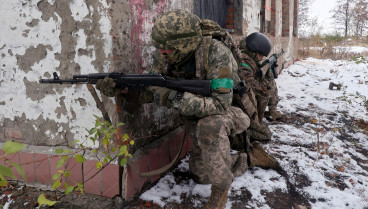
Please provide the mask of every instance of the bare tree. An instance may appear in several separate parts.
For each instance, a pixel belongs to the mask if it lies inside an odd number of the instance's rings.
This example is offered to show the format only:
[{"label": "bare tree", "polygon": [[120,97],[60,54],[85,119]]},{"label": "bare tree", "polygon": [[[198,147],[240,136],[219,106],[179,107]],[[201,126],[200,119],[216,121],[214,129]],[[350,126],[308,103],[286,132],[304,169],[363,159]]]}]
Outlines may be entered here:
[{"label": "bare tree", "polygon": [[354,31],[355,35],[360,36],[362,36],[365,29],[367,29],[368,25],[368,0],[358,0],[355,5],[353,9],[353,15],[352,15],[354,27]]},{"label": "bare tree", "polygon": [[350,29],[350,24],[352,19],[353,11],[353,6],[356,1],[357,0],[337,0],[337,3],[334,9],[331,11],[333,14],[332,18],[335,20],[337,29],[342,29],[344,32],[345,37],[347,37]]},{"label": "bare tree", "polygon": [[308,15],[311,2],[311,0],[299,0],[298,9],[298,25],[299,35],[303,36],[307,33],[306,28],[308,27],[309,23],[309,15]]}]

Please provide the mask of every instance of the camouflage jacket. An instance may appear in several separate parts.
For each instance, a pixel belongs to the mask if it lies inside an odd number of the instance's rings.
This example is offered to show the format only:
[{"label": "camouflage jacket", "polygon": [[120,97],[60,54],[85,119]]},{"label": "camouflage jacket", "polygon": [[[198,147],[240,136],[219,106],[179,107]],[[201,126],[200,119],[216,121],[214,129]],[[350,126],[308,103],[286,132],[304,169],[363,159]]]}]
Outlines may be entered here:
[{"label": "camouflage jacket", "polygon": [[[238,66],[236,61],[229,48],[228,48],[220,41],[211,38],[209,48],[208,55],[205,55],[203,40],[194,53],[195,63],[195,71],[184,76],[185,72],[190,60],[185,63],[168,68],[168,65],[160,55],[158,59],[154,59],[154,64],[152,67],[152,73],[160,73],[166,76],[175,78],[194,79],[210,80],[214,79],[229,78],[233,80],[235,87],[241,81],[237,73]],[[182,99],[180,100],[178,109],[181,114],[185,116],[200,118],[211,115],[222,114],[232,105],[233,93],[232,89],[223,89],[221,90],[212,90],[211,97],[204,97],[186,92],[183,95]],[[153,97],[149,97],[149,101],[144,102],[152,102]],[[204,62],[208,62],[208,67],[205,67]],[[203,60],[206,56],[208,60]]]},{"label": "camouflage jacket", "polygon": [[[256,63],[250,56],[243,52],[242,52],[241,56],[241,60],[239,66],[238,73],[240,77],[241,80],[244,80],[247,85],[251,87],[256,94],[264,96],[268,96],[269,94],[268,89],[269,91],[269,84],[270,80],[274,80],[273,74],[272,74],[271,70],[268,70],[265,76],[265,79],[261,80],[261,70]],[[268,68],[271,66],[267,65],[262,68]]]}]

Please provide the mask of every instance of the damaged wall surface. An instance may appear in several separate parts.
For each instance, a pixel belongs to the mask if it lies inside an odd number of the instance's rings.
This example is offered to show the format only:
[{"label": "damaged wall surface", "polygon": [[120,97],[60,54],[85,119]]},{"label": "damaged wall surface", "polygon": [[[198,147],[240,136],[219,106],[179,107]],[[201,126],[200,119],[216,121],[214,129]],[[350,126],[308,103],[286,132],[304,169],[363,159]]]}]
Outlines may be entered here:
[{"label": "damaged wall surface", "polygon": [[[152,46],[150,36],[153,23],[158,16],[173,9],[181,9],[207,16],[207,12],[213,16],[213,11],[207,11],[205,6],[195,9],[195,5],[199,5],[201,0],[129,0],[123,1],[101,0],[15,0],[13,1],[3,1],[1,6],[0,27],[0,142],[13,140],[36,147],[47,146],[69,146],[74,140],[87,141],[84,146],[99,146],[89,141],[86,129],[94,127],[95,115],[102,117],[101,113],[85,85],[73,85],[39,84],[39,78],[52,78],[53,72],[57,72],[61,79],[70,78],[75,74],[82,74],[108,72],[118,72],[139,74],[151,72],[152,53],[156,49]],[[153,167],[150,163],[159,162],[143,155],[148,154],[159,156],[162,167],[169,157],[160,155],[170,153],[170,157],[174,156],[172,147],[178,148],[175,141],[182,133],[178,112],[151,104],[140,105],[137,114],[129,114],[117,108],[114,99],[99,95],[113,122],[124,121],[123,131],[135,140],[135,146],[139,148],[162,136],[168,139],[161,144],[156,144],[153,150],[143,151],[142,159],[137,157],[136,163]],[[272,0],[275,33],[267,33],[273,44],[273,53],[283,48],[286,52],[281,63],[290,62],[296,59],[297,40],[293,32],[293,10],[296,5],[291,1]],[[244,1],[236,0],[222,0],[228,7],[220,14],[228,16],[219,19],[226,19],[226,28],[237,38],[261,30],[261,10],[263,1],[257,0]],[[125,189],[125,198],[129,197],[142,188],[144,181],[138,177],[138,184]],[[285,17],[292,20],[287,28],[289,36],[283,36],[283,21]],[[289,11],[282,11],[285,1],[289,7]],[[127,186],[132,177],[124,177]],[[186,150],[190,150],[190,146],[186,146]],[[38,152],[32,149],[32,153]]]},{"label": "damaged wall surface", "polygon": [[[152,62],[151,54],[155,50],[150,41],[150,34],[155,18],[167,11],[174,9],[184,9],[195,13],[194,5],[198,5],[198,1],[192,0],[185,1],[169,0],[137,0],[121,1],[99,0],[18,0],[3,2],[1,7],[2,15],[0,21],[2,28],[0,32],[0,53],[1,57],[0,74],[0,141],[15,139],[28,144],[37,145],[67,145],[76,139],[82,140],[86,138],[86,129],[93,127],[94,115],[102,116],[97,108],[85,85],[53,85],[41,84],[37,81],[41,78],[50,78],[53,72],[58,72],[61,78],[70,78],[74,74],[83,74],[101,72],[148,73]],[[127,122],[126,129],[128,133],[138,138],[145,136],[156,136],[166,133],[179,125],[180,121],[172,120],[178,113],[150,104],[140,107],[139,114],[133,115],[121,114],[120,118]],[[235,31],[237,36],[246,35],[252,32],[260,30],[261,1],[255,0],[250,1],[224,0],[227,4],[232,5]],[[283,17],[281,1],[273,1],[276,30],[275,35],[270,35],[275,51],[285,48],[284,60],[295,60],[296,42],[292,32],[293,18],[293,1],[289,1],[290,13],[290,37],[281,38],[282,21]],[[114,99],[101,96],[113,121],[117,121]]]},{"label": "damaged wall surface", "polygon": [[112,39],[110,35],[111,25],[108,9],[108,2],[96,0],[85,1],[81,0],[61,0],[55,1],[49,0],[20,0],[15,1],[3,1],[1,8],[2,14],[0,18],[0,52],[1,56],[0,75],[0,141],[12,139],[28,144],[39,145],[67,145],[76,139],[85,139],[85,128],[93,127],[94,115],[101,115],[87,89],[84,85],[39,85],[39,78],[50,78],[53,72],[58,72],[61,78],[71,77],[73,74],[103,72],[108,72],[111,68]]},{"label": "damaged wall surface", "polygon": [[[3,14],[1,18],[0,45],[1,62],[0,89],[0,142],[12,139],[28,144],[37,145],[62,145],[67,146],[76,139],[85,140],[87,133],[85,129],[91,129],[94,125],[94,115],[102,116],[85,85],[64,85],[40,84],[39,78],[51,78],[53,72],[58,72],[60,78],[70,78],[75,74],[82,74],[117,71],[127,73],[140,73],[147,72],[152,59],[150,55],[154,49],[150,43],[150,32],[155,18],[165,12],[172,9],[182,9],[193,10],[193,1],[182,1],[155,0],[148,1],[136,0],[125,1],[83,0],[60,0],[56,1],[48,0],[23,0],[4,2],[1,8]],[[172,115],[172,111],[150,105],[145,105],[140,108],[141,116],[137,117],[129,115],[125,116],[127,123],[127,131],[135,137],[150,136],[166,132],[180,124],[165,116]],[[114,99],[101,96],[113,120],[117,121]]]},{"label": "damaged wall surface", "polygon": [[[195,13],[194,5],[198,5],[198,1],[156,0],[138,0],[120,1],[98,0],[61,0],[57,1],[49,0],[20,0],[3,2],[1,9],[3,14],[1,18],[0,45],[1,62],[0,69],[0,140],[16,139],[27,144],[38,145],[67,145],[76,139],[82,140],[86,138],[86,129],[93,127],[94,115],[102,116],[97,108],[85,85],[57,85],[39,84],[39,78],[52,78],[52,72],[58,72],[61,78],[70,78],[74,74],[83,74],[101,72],[148,73],[152,62],[151,54],[155,50],[150,41],[150,34],[155,18],[167,11],[174,9],[184,9]],[[137,138],[162,135],[178,126],[180,122],[172,119],[176,117],[178,113],[150,104],[140,107],[139,114],[133,115],[121,114],[120,118],[126,122],[126,132]],[[234,28],[238,35],[247,34],[260,30],[261,1],[255,0],[250,1],[226,0],[227,4],[232,4],[235,11]],[[290,37],[286,40],[281,38],[282,18],[281,1],[275,1],[276,24],[276,34],[270,37],[273,43],[274,51],[287,47],[285,59],[294,59],[295,51],[295,42],[290,29]],[[101,96],[114,122],[118,120],[116,115],[114,99]],[[290,4],[291,12],[294,5]]]}]

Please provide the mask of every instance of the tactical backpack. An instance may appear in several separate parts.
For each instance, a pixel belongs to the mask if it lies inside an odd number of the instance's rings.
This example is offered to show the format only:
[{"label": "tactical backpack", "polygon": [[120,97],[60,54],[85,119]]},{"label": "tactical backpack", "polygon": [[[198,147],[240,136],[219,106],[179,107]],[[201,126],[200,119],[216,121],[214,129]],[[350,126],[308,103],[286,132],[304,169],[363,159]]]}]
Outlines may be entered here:
[{"label": "tactical backpack", "polygon": [[240,58],[240,51],[237,46],[232,37],[228,32],[226,29],[221,28],[221,26],[217,23],[211,20],[207,19],[201,19],[201,20],[203,27],[203,59],[203,66],[206,71],[209,69],[208,61],[211,39],[215,39],[220,41],[226,45],[231,51],[234,57],[239,64]]}]

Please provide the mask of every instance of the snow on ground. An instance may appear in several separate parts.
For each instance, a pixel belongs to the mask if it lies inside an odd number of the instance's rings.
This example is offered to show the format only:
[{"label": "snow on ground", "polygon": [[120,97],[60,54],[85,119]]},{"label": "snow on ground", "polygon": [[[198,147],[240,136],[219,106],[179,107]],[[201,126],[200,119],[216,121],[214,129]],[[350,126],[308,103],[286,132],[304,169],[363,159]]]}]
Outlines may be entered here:
[{"label": "snow on ground", "polygon": [[[359,46],[334,46],[333,49],[335,53],[339,53],[343,52],[348,53],[364,53],[368,52],[368,48],[367,47]],[[306,47],[308,48],[303,48],[306,49],[322,51],[323,49],[323,47]]]},{"label": "snow on ground", "polygon": [[[284,116],[281,122],[268,122],[273,133],[272,141],[263,147],[277,158],[281,165],[283,172],[256,168],[250,169],[240,177],[235,178],[232,184],[226,208],[283,208],[275,205],[278,200],[284,198],[293,204],[303,205],[312,208],[324,209],[339,208],[364,209],[368,208],[368,123],[364,123],[368,121],[368,64],[359,64],[349,61],[337,61],[309,58],[297,62],[282,71],[277,81],[280,99],[279,110]],[[181,161],[180,165],[172,172],[161,178],[155,186],[141,195],[140,199],[147,201],[152,201],[163,207],[174,204],[188,204],[195,208],[203,206],[210,194],[210,185],[203,185],[197,184],[190,178],[186,178],[182,181],[174,181],[177,174],[189,173],[188,157]],[[341,90],[328,90],[329,82],[343,85]],[[363,126],[357,126],[358,122],[363,123]]]}]

